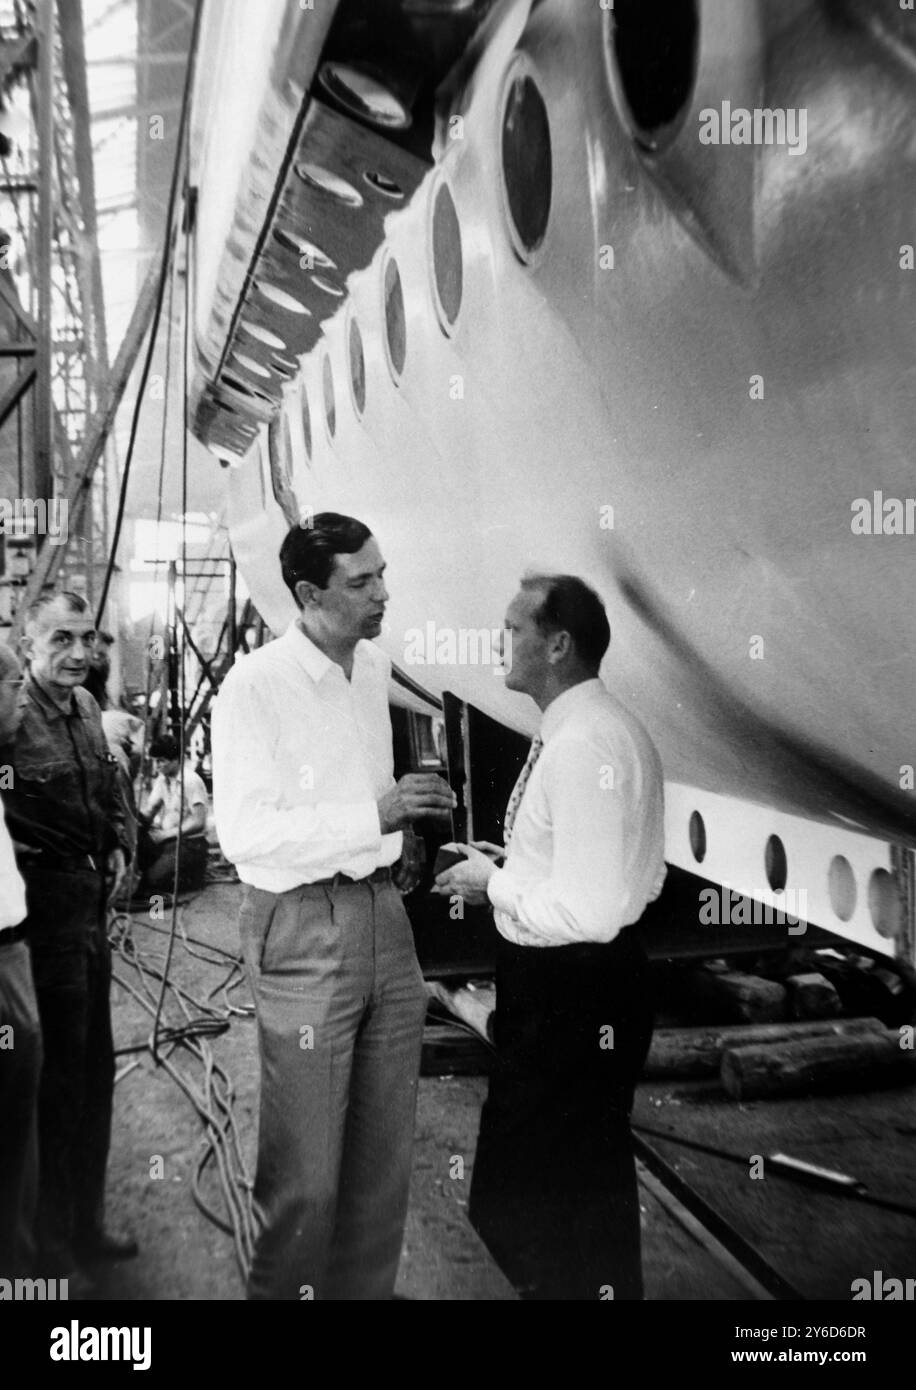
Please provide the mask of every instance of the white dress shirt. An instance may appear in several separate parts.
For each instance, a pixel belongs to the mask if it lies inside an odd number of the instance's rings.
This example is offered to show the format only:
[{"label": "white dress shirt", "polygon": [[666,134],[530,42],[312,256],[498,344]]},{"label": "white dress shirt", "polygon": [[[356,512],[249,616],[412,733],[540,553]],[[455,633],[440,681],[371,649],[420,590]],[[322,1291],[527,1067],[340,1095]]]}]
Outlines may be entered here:
[{"label": "white dress shirt", "polygon": [[2,808],[0,808],[0,934],[4,929],[18,926],[26,918],[26,901],[24,884],[16,863],[13,845],[6,823]]},{"label": "white dress shirt", "polygon": [[392,733],[388,703],[389,659],[368,640],[357,643],[351,679],[293,623],[283,636],[237,661],[224,680],[211,717],[214,822],[224,855],[235,865],[242,881],[275,894],[341,873],[357,880],[395,862],[401,853],[402,833],[382,834],[376,801],[394,785]]},{"label": "white dress shirt", "polygon": [[505,865],[490,876],[488,890],[499,932],[517,945],[538,946],[611,941],[623,927],[638,920],[648,903],[657,898],[665,878],[663,780],[660,758],[645,728],[596,678],[575,685],[554,699],[543,714],[540,732],[544,747],[530,774],[515,819]]}]

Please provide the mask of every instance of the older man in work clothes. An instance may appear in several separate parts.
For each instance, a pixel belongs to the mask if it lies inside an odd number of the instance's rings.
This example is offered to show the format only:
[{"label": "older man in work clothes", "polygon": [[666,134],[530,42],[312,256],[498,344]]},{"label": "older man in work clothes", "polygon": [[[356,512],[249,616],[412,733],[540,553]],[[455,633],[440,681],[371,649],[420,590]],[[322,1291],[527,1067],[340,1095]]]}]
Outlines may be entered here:
[{"label": "older man in work clothes", "polygon": [[39,1099],[40,1179],[38,1205],[39,1269],[43,1277],[79,1277],[78,1258],[116,1258],[137,1253],[134,1241],[108,1233],[103,1226],[104,1183],[110,1137],[114,1068],[110,1012],[110,958],[105,907],[123,879],[128,843],[124,805],[117,786],[115,761],[108,749],[96,701],[81,686],[94,642],[94,620],[83,597],[66,591],[41,601],[28,617],[23,644],[29,658],[29,676],[21,697],[21,721],[13,739],[0,750],[0,762],[12,767],[12,787],[4,793],[8,823],[25,881],[28,911],[26,924],[43,1035],[44,1060]]},{"label": "older man in work clothes", "polygon": [[[37,1107],[41,1060],[41,1033],[30,958],[23,924],[26,914],[25,886],[16,865],[12,843],[3,814],[0,810],[0,1278],[31,1277],[35,1253],[34,1226],[38,1174]],[[0,644],[0,742],[6,743],[14,735],[19,719],[18,697],[24,681],[18,660],[9,647]]]},{"label": "older man in work clothes", "polygon": [[611,636],[603,605],[593,590],[572,575],[527,578],[508,609],[504,625],[512,642],[505,686],[533,698],[542,712],[540,730],[506,810],[505,849],[481,842],[465,849],[468,859],[437,877],[437,891],[493,906],[499,937],[495,1031],[497,1059],[482,1117],[470,1199],[471,1219],[523,1296],[536,1299],[637,1299],[642,1296],[639,1211],[629,1120],[636,1082],[651,1039],[652,1017],[647,961],[632,928],[663,884],[663,778],[658,754],[645,728],[606,689],[597,675]]},{"label": "older man in work clothes", "polygon": [[449,812],[455,800],[447,784],[432,774],[410,774],[394,782],[392,736],[387,700],[390,662],[371,640],[379,635],[387,598],[382,553],[370,530],[354,518],[324,512],[289,533],[280,551],[281,571],[300,611],[284,635],[234,664],[215,702],[212,724],[214,812],[220,843],[245,885],[240,921],[242,944],[257,1007],[261,1060],[260,1125],[255,1197],[262,1218],[247,1291],[250,1298],[388,1299],[393,1293],[406,1214],[419,1062],[427,999],[408,919],[391,872],[402,853],[403,831],[417,818]]}]

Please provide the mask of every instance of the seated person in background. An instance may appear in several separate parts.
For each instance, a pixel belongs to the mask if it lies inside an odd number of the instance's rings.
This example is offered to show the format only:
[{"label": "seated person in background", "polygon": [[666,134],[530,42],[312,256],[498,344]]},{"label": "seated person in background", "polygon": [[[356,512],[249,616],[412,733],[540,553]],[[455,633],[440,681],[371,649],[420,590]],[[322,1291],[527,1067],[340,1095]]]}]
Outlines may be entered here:
[{"label": "seated person in background", "polygon": [[[174,884],[177,843],[180,823],[182,836],[181,859],[178,883],[179,890],[202,888],[205,877],[208,847],[205,834],[208,800],[206,788],[201,778],[186,763],[179,777],[180,751],[178,741],[168,734],[153,740],[150,750],[156,773],[147,803],[141,813],[138,846],[138,864],[142,874],[138,894],[171,892]],[[182,820],[182,782],[184,786]]]}]

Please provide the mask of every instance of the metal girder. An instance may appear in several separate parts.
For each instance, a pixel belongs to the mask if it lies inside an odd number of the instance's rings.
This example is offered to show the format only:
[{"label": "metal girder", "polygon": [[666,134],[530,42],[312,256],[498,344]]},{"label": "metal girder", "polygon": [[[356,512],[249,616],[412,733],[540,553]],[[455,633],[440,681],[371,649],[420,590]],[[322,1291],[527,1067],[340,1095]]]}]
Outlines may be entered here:
[{"label": "metal girder", "polygon": [[[157,296],[161,266],[161,255],[156,257],[148,273],[104,391],[103,402],[86,436],[78,465],[71,475],[67,494],[68,510],[73,531],[77,528],[96,468],[103,454],[131,373],[151,322]],[[22,597],[10,637],[10,642],[15,642],[21,632],[25,614],[47,585],[53,582],[68,547],[44,545],[41,550]]]},{"label": "metal girder", "polygon": [[0,427],[5,422],[16,407],[24,394],[34,384],[36,377],[36,368],[33,366],[15,380],[0,398]]},{"label": "metal girder", "polygon": [[35,496],[48,497],[52,496],[54,430],[51,382],[52,329],[54,115],[54,0],[39,0],[36,11],[38,26],[38,86],[36,108],[39,164],[38,229],[35,273],[38,293],[38,348],[34,430],[35,450]]},{"label": "metal girder", "polygon": [[37,55],[37,45],[34,35],[26,35],[20,39],[0,44],[0,87],[5,90],[10,77],[17,75],[22,69],[34,67]]},{"label": "metal girder", "polygon": [[21,304],[8,279],[0,272],[0,299],[13,313],[25,329],[32,340],[37,340],[38,334],[38,324]]}]

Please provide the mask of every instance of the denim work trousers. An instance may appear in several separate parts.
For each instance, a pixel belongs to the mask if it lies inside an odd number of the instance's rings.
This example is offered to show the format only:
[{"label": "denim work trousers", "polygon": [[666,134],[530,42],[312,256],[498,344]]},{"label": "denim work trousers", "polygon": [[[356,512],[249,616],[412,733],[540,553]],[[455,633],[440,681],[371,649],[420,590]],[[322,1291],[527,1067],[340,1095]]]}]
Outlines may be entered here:
[{"label": "denim work trousers", "polygon": [[12,942],[8,932],[0,932],[0,1028],[11,1028],[0,1047],[0,1278],[31,1277],[35,1257],[34,1225],[38,1176],[37,1106],[42,1055],[41,1034],[29,950],[25,940]]},{"label": "denim work trousers", "polygon": [[495,1031],[496,1061],[482,1113],[470,1195],[469,1218],[523,1298],[555,1300],[641,1299],[640,1217],[630,1121],[635,1086],[651,1041],[653,1018],[648,963],[637,937],[627,928],[611,943],[534,948],[517,946],[500,937],[497,954]]},{"label": "denim work trousers", "polygon": [[110,1139],[114,1075],[114,1060],[110,1012],[111,962],[106,930],[103,875],[90,869],[64,872],[44,864],[26,869],[29,944],[42,1031],[44,1058],[39,1095],[40,1173],[38,1207],[39,1274],[45,1277],[65,1277],[75,1265],[74,1245],[102,1226],[105,1175]]},{"label": "denim work trousers", "polygon": [[356,882],[344,879],[299,887],[277,895],[247,886],[239,919],[243,953],[257,1009],[261,1068],[260,1116],[255,1199],[260,1225],[248,1287],[250,1299],[390,1299],[396,1278],[407,1207],[419,1067],[427,995],[417,960],[410,925],[399,895],[387,874]]}]

